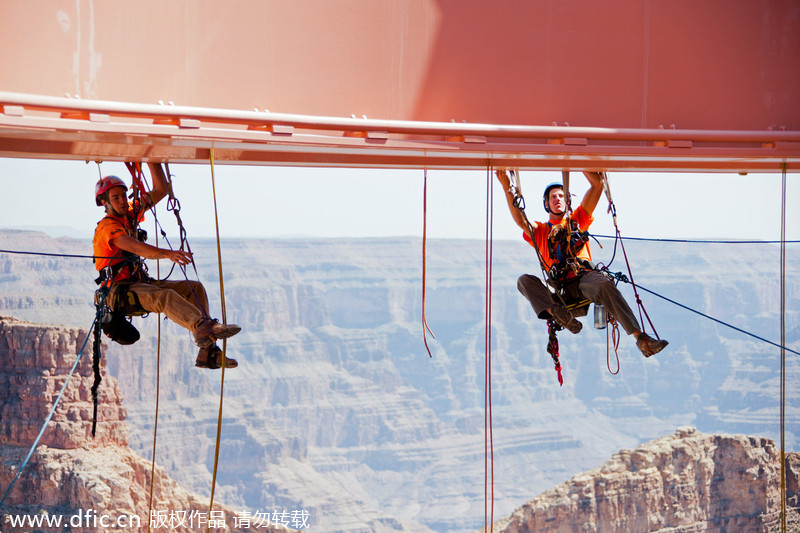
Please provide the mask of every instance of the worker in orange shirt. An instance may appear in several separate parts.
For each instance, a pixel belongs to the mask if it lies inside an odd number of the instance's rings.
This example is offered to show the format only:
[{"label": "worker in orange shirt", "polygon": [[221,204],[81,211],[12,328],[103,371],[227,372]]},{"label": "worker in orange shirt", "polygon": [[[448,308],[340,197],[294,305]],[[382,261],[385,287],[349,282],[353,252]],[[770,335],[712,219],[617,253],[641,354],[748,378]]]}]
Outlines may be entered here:
[{"label": "worker in orange shirt", "polygon": [[[591,253],[588,241],[588,230],[594,219],[592,215],[603,192],[602,175],[597,172],[583,172],[591,185],[581,203],[569,216],[569,228],[567,222],[568,201],[561,183],[550,184],[543,193],[543,205],[550,218],[547,222],[534,222],[529,226],[525,216],[517,202],[507,171],[499,170],[497,177],[504,190],[513,219],[523,230],[523,238],[536,249],[551,284],[576,283],[580,295],[593,302],[604,306],[611,317],[615,318],[627,333],[635,337],[637,347],[646,358],[663,350],[668,344],[667,340],[653,338],[642,331],[636,317],[610,277],[595,268],[591,260]],[[582,325],[564,305],[553,297],[553,293],[538,277],[528,274],[524,274],[518,278],[517,288],[530,303],[539,318],[550,319],[576,335],[582,329]]]},{"label": "worker in orange shirt", "polygon": [[[189,264],[193,256],[188,252],[155,247],[144,242],[145,236],[138,228],[146,210],[154,206],[168,194],[166,177],[161,166],[150,163],[149,167],[153,180],[153,190],[130,202],[128,202],[126,184],[117,176],[105,176],[98,181],[95,188],[96,205],[105,207],[105,216],[97,224],[93,240],[95,263],[100,275],[97,282],[111,287],[106,300],[109,309],[120,309],[127,299],[133,298],[138,306],[146,312],[163,313],[170,319],[193,333],[195,342],[200,348],[196,361],[196,367],[215,369],[222,365],[222,351],[216,344],[216,340],[231,337],[242,329],[235,324],[223,324],[209,317],[207,295],[202,283],[195,281],[156,280],[149,277],[143,259],[167,259],[181,266]],[[237,360],[225,357],[225,367],[232,368],[238,366]],[[116,311],[118,325],[120,311]]]}]

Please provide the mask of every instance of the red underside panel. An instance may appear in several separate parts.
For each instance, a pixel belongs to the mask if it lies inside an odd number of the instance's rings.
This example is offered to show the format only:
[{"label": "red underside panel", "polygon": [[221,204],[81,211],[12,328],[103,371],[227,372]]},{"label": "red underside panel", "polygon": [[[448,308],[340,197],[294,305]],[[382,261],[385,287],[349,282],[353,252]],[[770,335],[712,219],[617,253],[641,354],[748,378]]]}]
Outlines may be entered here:
[{"label": "red underside panel", "polygon": [[482,0],[357,0],[317,1],[240,0],[226,3],[191,0],[125,2],[18,0],[0,6],[0,156],[71,159],[207,161],[212,153],[219,163],[383,167],[483,168],[488,165],[542,168],[775,171],[800,168],[800,6],[795,0],[748,2],[680,0],[660,1],[530,0],[486,2]]}]

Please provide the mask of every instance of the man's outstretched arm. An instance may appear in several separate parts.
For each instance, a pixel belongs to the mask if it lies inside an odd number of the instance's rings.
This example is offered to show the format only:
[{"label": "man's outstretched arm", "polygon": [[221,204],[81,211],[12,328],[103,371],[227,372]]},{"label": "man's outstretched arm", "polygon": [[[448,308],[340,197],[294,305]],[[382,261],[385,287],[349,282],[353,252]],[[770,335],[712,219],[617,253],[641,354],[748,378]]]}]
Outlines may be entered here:
[{"label": "man's outstretched arm", "polygon": [[514,205],[515,198],[514,197],[510,190],[510,179],[506,170],[498,170],[496,174],[505,194],[510,212],[515,223],[534,240],[530,232],[535,231],[538,224],[537,222],[532,222],[529,227],[524,218],[520,209]]},{"label": "man's outstretched arm", "polygon": [[155,205],[165,197],[169,191],[167,182],[162,165],[155,163],[147,163],[153,180],[153,187],[149,194],[153,205]]},{"label": "man's outstretched arm", "polygon": [[603,187],[602,176],[600,172],[583,172],[590,184],[590,188],[585,194],[583,199],[581,205],[588,214],[591,215],[596,207],[603,192]]},{"label": "man's outstretched arm", "polygon": [[138,240],[126,234],[116,237],[110,241],[110,244],[126,251],[130,252],[147,259],[167,259],[180,265],[188,265],[192,260],[192,254],[181,250],[174,250],[158,248]]}]

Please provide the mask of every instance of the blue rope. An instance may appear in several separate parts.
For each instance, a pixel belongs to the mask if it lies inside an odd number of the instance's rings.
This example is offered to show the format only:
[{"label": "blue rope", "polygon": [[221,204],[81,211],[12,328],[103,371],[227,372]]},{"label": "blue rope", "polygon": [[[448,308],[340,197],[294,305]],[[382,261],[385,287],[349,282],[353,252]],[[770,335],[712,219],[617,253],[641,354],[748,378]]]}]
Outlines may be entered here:
[{"label": "blue rope", "polygon": [[[689,243],[712,244],[779,244],[783,242],[790,244],[800,243],[800,240],[788,240],[784,241],[776,240],[714,240],[692,239],[646,238],[642,237],[624,237],[624,240],[635,241],[665,242],[676,243]],[[595,234],[590,234],[593,238],[615,239],[615,236]]]},{"label": "blue rope", "polygon": [[727,323],[703,313],[650,290],[637,283],[637,287],[651,294],[671,303],[725,326],[776,347],[787,351],[800,356],[800,352],[791,349],[744,330]]},{"label": "blue rope", "polygon": [[79,362],[86,346],[92,335],[92,331],[99,323],[102,311],[102,305],[99,309],[94,321],[88,332],[85,340],[67,377],[38,435],[30,449],[18,472],[10,484],[3,497],[0,501],[0,509],[10,493],[14,485],[32,456],[48,425]]}]

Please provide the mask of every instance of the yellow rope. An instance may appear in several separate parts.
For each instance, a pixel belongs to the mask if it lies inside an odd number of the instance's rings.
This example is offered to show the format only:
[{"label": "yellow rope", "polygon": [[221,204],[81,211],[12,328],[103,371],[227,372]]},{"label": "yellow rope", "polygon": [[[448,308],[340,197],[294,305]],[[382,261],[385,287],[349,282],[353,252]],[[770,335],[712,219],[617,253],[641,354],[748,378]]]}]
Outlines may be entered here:
[{"label": "yellow rope", "polygon": [[[161,343],[161,315],[159,312],[158,317],[158,330],[157,353],[156,393],[155,402],[155,412],[153,444],[151,463],[149,500],[148,513],[146,518],[148,525],[147,530],[149,533],[152,513],[152,509],[155,481],[155,464],[156,448],[159,402],[160,380],[160,365]],[[157,267],[157,275],[159,275],[158,269]]]},{"label": "yellow rope", "polygon": [[[214,498],[221,437],[221,429],[223,409],[223,398],[226,352],[226,339],[223,338],[219,410],[218,415],[212,483],[209,507],[209,517],[213,510]],[[227,324],[225,298],[222,263],[218,216],[215,185],[214,160],[214,153],[212,147],[209,154],[211,170],[212,188],[214,208],[219,275],[221,302],[221,318],[223,324]],[[206,533],[208,533],[210,528],[210,522],[206,528]]]},{"label": "yellow rope", "polygon": [[[160,376],[160,368],[161,338],[162,334],[161,327],[161,313],[158,313],[157,356],[156,390],[155,403],[153,447],[152,451],[150,477],[150,483],[148,503],[148,513],[146,517],[147,523],[147,531],[149,533],[150,529],[155,482],[155,463],[159,406]],[[159,244],[158,229],[158,222],[155,216],[155,206],[153,206],[154,220],[154,228],[156,248]],[[160,279],[160,260],[156,259],[156,268],[157,278]]]}]

